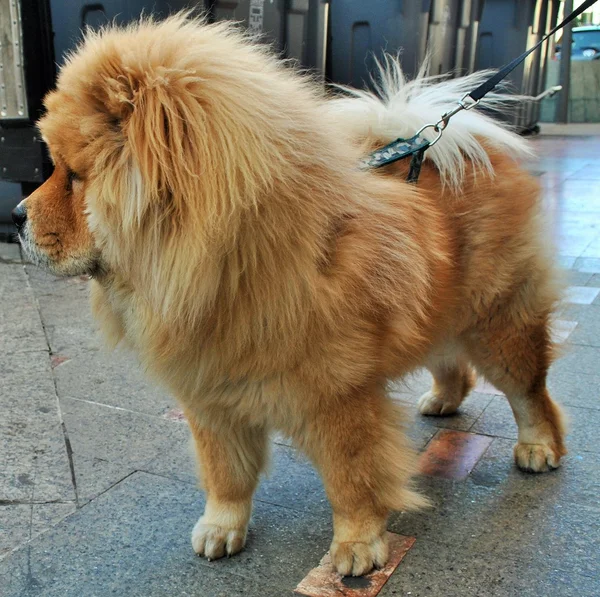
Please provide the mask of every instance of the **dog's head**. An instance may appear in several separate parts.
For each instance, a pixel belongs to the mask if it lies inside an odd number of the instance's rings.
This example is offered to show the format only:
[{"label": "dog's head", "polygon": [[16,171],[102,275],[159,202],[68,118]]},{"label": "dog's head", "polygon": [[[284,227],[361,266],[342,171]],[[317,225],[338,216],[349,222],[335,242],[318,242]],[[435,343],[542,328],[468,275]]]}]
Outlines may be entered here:
[{"label": "dog's head", "polygon": [[159,23],[147,21],[125,29],[114,28],[88,35],[80,48],[69,58],[59,74],[56,89],[45,98],[46,113],[38,124],[54,163],[54,173],[39,189],[19,204],[13,215],[23,245],[32,260],[58,274],[70,275],[136,268],[136,276],[156,267],[142,261],[160,252],[161,258],[170,250],[182,250],[178,238],[186,238],[188,254],[214,237],[224,237],[223,227],[243,221],[238,212],[256,205],[256,197],[272,184],[273,159],[262,157],[275,146],[269,133],[272,110],[265,104],[270,94],[285,96],[285,79],[277,90],[276,61],[227,24],[207,25],[180,15]]}]

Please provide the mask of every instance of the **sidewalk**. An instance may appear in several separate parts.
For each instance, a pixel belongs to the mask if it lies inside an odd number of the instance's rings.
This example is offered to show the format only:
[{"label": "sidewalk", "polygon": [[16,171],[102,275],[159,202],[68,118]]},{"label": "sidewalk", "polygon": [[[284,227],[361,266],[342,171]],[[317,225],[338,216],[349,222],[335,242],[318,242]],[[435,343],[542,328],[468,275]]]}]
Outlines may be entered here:
[{"label": "sidewalk", "polygon": [[[17,245],[0,244],[0,595],[4,597],[148,597],[211,596],[278,597],[289,595],[327,551],[332,534],[330,510],[320,481],[310,464],[278,438],[273,444],[273,469],[258,491],[247,549],[233,558],[211,562],[195,557],[190,544],[190,532],[202,510],[204,497],[197,488],[187,426],[173,400],[144,378],[131,354],[104,352],[89,313],[87,278],[60,280],[22,263]],[[409,431],[425,455],[420,487],[432,500],[435,508],[419,514],[394,514],[388,530],[417,539],[379,595],[446,596],[600,596],[600,137],[542,136],[532,140],[541,156],[531,166],[542,182],[563,267],[570,269],[568,302],[558,315],[554,333],[568,344],[562,357],[551,370],[550,390],[570,416],[569,454],[560,470],[542,476],[519,473],[511,459],[517,430],[507,401],[493,388],[481,383],[456,416],[435,419],[418,417],[415,404],[431,382],[425,372],[397,387],[396,398],[406,404],[415,419]]]}]

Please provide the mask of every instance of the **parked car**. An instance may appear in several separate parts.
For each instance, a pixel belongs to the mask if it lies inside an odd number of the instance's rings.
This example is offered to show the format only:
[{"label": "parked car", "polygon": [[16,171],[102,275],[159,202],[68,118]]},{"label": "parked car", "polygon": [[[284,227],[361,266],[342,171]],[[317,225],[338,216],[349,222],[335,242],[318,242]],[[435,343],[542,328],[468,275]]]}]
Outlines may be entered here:
[{"label": "parked car", "polygon": [[[582,26],[580,27],[574,27],[572,31],[572,39],[571,60],[593,60],[600,59],[600,26]],[[560,53],[561,45],[559,42],[556,47],[556,59],[560,61]]]}]

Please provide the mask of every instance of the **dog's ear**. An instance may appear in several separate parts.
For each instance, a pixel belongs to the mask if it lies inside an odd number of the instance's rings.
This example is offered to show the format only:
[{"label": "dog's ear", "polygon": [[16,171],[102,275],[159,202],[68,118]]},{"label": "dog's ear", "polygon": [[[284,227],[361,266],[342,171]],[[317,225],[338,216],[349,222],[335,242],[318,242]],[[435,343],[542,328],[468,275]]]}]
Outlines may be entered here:
[{"label": "dog's ear", "polygon": [[197,81],[193,73],[156,66],[137,73],[132,70],[124,70],[119,76],[107,81],[104,100],[105,108],[118,123],[123,135],[125,147],[131,157],[133,167],[137,170],[149,201],[168,201],[171,207],[179,205],[183,197],[192,195],[197,187],[203,155],[206,155],[205,117],[202,103],[192,90]]}]

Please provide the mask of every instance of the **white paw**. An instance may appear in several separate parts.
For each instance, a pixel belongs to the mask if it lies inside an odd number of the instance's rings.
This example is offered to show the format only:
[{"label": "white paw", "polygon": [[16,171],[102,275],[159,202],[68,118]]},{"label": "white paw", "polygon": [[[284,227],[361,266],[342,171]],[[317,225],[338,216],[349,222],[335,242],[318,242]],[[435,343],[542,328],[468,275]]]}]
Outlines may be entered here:
[{"label": "white paw", "polygon": [[514,448],[514,456],[516,464],[521,469],[528,472],[544,472],[549,470],[558,468],[560,465],[560,456],[558,452],[552,448],[550,444],[517,443]]},{"label": "white paw", "polygon": [[361,576],[367,574],[374,568],[381,568],[386,564],[388,557],[388,546],[384,537],[377,537],[370,542],[338,542],[334,539],[331,545],[330,554],[332,563],[337,572],[343,576]]},{"label": "white paw", "polygon": [[457,410],[459,405],[454,401],[447,398],[438,396],[431,391],[428,391],[420,397],[418,404],[419,412],[424,415],[429,415],[436,416],[454,414]]},{"label": "white paw", "polygon": [[225,528],[217,525],[205,523],[202,517],[196,524],[192,532],[192,545],[195,552],[200,556],[204,556],[209,560],[217,559],[226,555],[230,556],[242,550],[246,541],[246,529],[237,529]]}]

